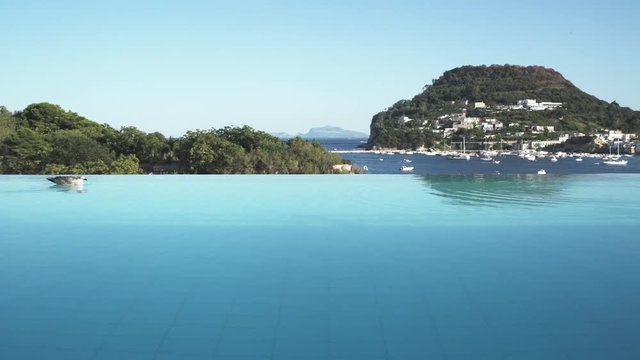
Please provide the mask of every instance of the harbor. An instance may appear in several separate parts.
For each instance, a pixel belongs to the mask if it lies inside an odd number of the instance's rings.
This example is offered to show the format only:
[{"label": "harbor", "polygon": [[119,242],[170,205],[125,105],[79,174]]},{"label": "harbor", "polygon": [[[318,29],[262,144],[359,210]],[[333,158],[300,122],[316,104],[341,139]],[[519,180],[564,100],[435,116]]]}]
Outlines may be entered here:
[{"label": "harbor", "polygon": [[[361,143],[355,140],[331,141],[324,141],[319,142],[331,152],[338,154],[358,166],[366,167],[369,174],[397,174],[408,173],[400,169],[409,161],[414,169],[409,173],[418,174],[535,174],[541,169],[545,169],[547,174],[588,174],[611,173],[640,173],[640,162],[636,156],[629,154],[620,155],[610,154],[553,152],[529,150],[453,151],[430,150],[416,151],[391,149],[379,150],[367,150],[356,147]],[[469,160],[451,161],[451,157],[465,153]]]}]

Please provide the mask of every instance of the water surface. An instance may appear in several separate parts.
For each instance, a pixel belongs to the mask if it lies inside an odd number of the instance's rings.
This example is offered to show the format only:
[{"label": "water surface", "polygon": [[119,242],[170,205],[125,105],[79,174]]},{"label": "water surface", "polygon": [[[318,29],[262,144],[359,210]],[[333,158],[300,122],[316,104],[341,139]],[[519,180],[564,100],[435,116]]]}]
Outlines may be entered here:
[{"label": "water surface", "polygon": [[0,184],[0,359],[635,359],[640,358],[640,312],[640,245],[636,237],[640,230],[640,175],[606,174],[601,175],[343,176],[91,176],[82,190],[50,186],[42,176],[1,176]]}]

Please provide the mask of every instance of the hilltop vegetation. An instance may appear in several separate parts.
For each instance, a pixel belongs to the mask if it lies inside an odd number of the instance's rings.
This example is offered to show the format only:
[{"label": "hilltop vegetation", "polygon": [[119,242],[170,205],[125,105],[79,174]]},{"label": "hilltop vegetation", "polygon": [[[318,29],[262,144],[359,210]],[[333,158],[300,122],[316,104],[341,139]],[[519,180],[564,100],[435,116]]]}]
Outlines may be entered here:
[{"label": "hilltop vegetation", "polygon": [[168,138],[158,132],[146,133],[134,127],[122,127],[119,131],[106,124],[99,124],[70,111],[66,111],[59,106],[47,103],[28,105],[24,110],[13,113],[0,105],[0,174],[132,174],[151,171],[198,174],[236,174],[240,173],[275,174],[332,173],[332,165],[342,163],[341,158],[324,150],[319,143],[296,138],[285,142],[264,132],[255,130],[247,126],[218,129],[190,131],[180,138]]},{"label": "hilltop vegetation", "polygon": [[[517,122],[521,125],[555,126],[556,131],[569,131],[592,132],[601,128],[619,129],[625,132],[633,132],[640,131],[640,112],[619,106],[616,102],[608,103],[582,91],[554,70],[538,66],[491,65],[493,66],[463,66],[446,72],[412,99],[398,101],[386,110],[373,116],[368,146],[387,147],[414,148],[425,146],[430,147],[443,139],[433,131],[433,121],[446,114],[465,112],[467,116],[490,116],[506,124]],[[474,109],[464,103],[483,102],[488,107],[514,104],[522,99],[536,99],[540,101],[563,103],[562,107],[545,111],[509,111],[489,113],[482,109]],[[415,120],[402,124],[396,120],[403,115]]]}]

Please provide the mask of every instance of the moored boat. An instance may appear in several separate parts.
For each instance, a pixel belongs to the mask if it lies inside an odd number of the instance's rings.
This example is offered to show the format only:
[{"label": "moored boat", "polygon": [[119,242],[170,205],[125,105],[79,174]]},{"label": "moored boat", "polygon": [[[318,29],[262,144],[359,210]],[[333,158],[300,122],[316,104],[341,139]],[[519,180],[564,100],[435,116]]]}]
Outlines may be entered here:
[{"label": "moored boat", "polygon": [[608,165],[627,165],[628,161],[623,159],[610,159],[602,161],[603,164]]}]

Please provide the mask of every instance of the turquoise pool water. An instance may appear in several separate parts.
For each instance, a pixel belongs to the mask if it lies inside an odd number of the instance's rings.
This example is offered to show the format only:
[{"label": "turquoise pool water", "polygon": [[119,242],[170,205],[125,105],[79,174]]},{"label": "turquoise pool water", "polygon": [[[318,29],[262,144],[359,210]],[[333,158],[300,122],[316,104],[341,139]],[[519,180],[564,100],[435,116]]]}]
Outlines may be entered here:
[{"label": "turquoise pool water", "polygon": [[639,359],[640,347],[640,175],[613,175],[503,176],[91,176],[83,189],[52,188],[42,176],[0,176],[0,359],[488,359]]}]

